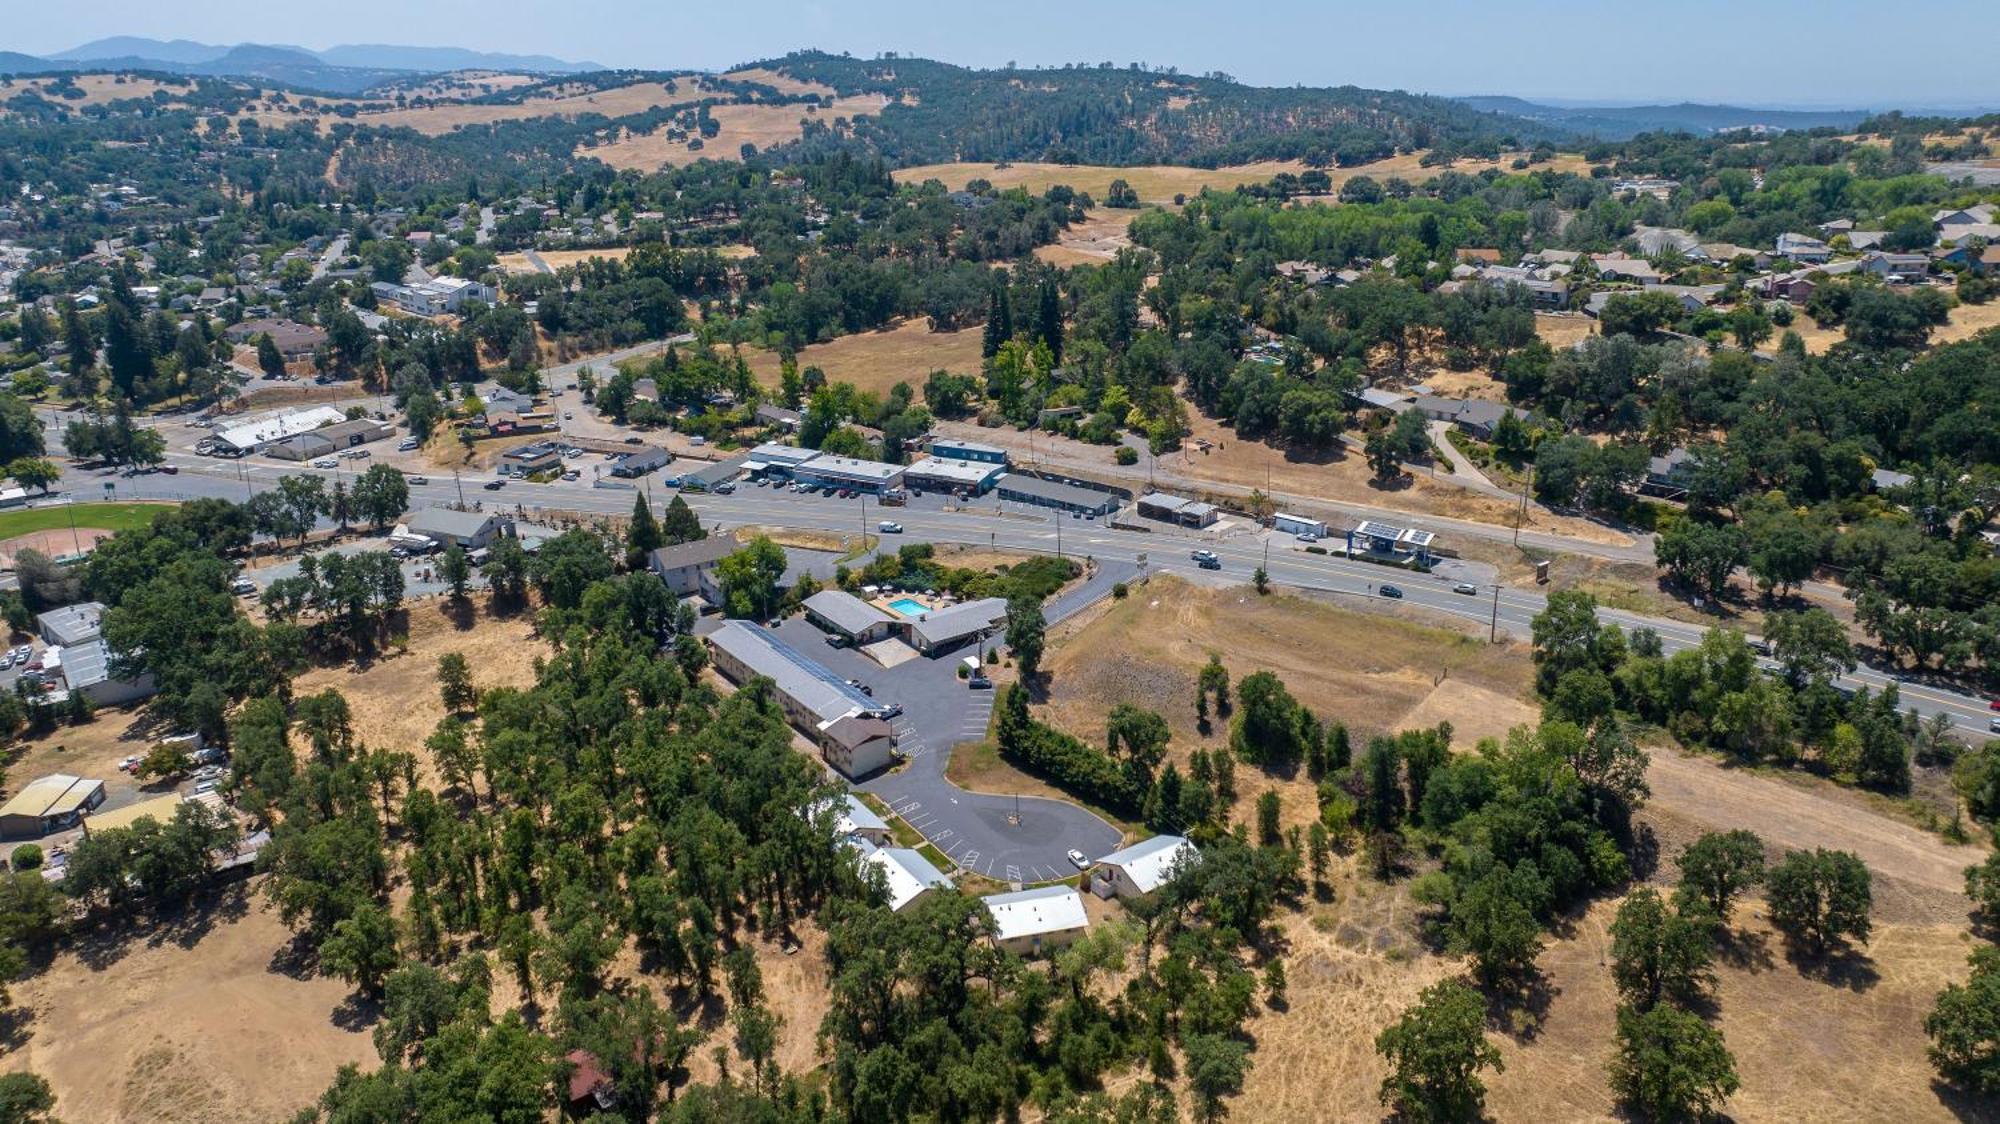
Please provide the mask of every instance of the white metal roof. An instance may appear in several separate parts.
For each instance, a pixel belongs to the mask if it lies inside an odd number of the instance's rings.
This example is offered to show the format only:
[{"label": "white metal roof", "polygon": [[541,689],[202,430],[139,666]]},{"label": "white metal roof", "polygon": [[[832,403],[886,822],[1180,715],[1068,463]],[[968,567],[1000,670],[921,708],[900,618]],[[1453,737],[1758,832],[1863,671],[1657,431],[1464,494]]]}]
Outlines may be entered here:
[{"label": "white metal roof", "polygon": [[312,431],[322,426],[346,420],[346,413],[333,407],[324,406],[267,416],[225,429],[216,435],[218,440],[233,448],[248,449]]},{"label": "white metal roof", "polygon": [[839,806],[836,827],[841,834],[851,834],[862,831],[878,831],[886,833],[889,829],[887,822],[856,795],[849,793],[844,795],[842,802]]},{"label": "white metal roof", "polygon": [[1122,868],[1142,893],[1149,893],[1165,882],[1182,862],[1198,861],[1199,851],[1185,836],[1159,835],[1104,856],[1098,860],[1099,864]]},{"label": "white metal roof", "polygon": [[1068,885],[1052,885],[1009,893],[986,896],[981,899],[992,916],[994,938],[1004,941],[1022,937],[1053,934],[1083,929],[1089,925],[1082,895]]},{"label": "white metal roof", "polygon": [[863,862],[882,869],[887,884],[890,909],[899,911],[929,888],[949,889],[952,883],[916,850],[905,848],[881,848],[859,838],[849,840],[849,845],[858,851]]},{"label": "white metal roof", "polygon": [[896,478],[904,472],[903,466],[881,462],[826,455],[820,455],[798,466],[808,474],[831,478],[847,479],[871,483],[879,483]]},{"label": "white metal roof", "polygon": [[996,462],[965,460],[961,459],[930,456],[919,460],[909,466],[908,473],[917,476],[949,480],[956,483],[977,484],[1006,471],[1005,466]]}]

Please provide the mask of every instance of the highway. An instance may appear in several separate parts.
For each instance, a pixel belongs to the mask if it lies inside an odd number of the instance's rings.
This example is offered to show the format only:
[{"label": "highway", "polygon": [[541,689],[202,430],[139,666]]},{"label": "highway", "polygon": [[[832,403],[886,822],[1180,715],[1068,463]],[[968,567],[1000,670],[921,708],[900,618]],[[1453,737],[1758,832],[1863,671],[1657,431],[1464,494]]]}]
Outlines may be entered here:
[{"label": "highway", "polygon": [[[1541,591],[1482,583],[1474,597],[1452,591],[1465,578],[1447,573],[1423,575],[1306,551],[1291,537],[1249,528],[1203,533],[1164,528],[1152,533],[1122,529],[985,498],[961,509],[947,509],[935,495],[886,512],[874,499],[844,500],[743,485],[733,496],[688,494],[684,497],[711,527],[726,529],[745,525],[853,534],[872,533],[877,520],[890,517],[906,527],[900,541],[927,541],[1096,558],[1101,561],[1144,562],[1150,572],[1171,573],[1198,582],[1244,583],[1268,556],[1268,575],[1275,584],[1463,619],[1524,640],[1547,600]],[[511,511],[515,507],[623,516],[632,510],[631,490],[593,487],[587,482],[539,485],[510,481],[501,491],[482,490],[492,475],[453,477],[432,471],[429,483],[411,487],[412,507],[475,501]],[[104,477],[118,499],[221,497],[239,501],[290,473],[337,474],[300,465],[211,460],[175,448],[167,459],[181,470],[176,476]],[[1916,682],[1898,681],[1903,704],[1926,717],[1943,711],[1968,738],[1984,737],[1992,714],[1985,700]],[[1706,627],[1604,608],[1599,616],[1626,629],[1651,628],[1669,652],[1698,645]],[[1865,665],[1841,680],[1844,685],[1879,691],[1891,678]],[[99,485],[73,471],[64,480],[78,500],[101,499]],[[1214,550],[1223,565],[1219,571],[1201,571],[1189,556],[1194,549]],[[656,506],[664,505],[673,490],[643,483]],[[1383,583],[1395,584],[1405,595],[1399,602],[1380,597]]]}]

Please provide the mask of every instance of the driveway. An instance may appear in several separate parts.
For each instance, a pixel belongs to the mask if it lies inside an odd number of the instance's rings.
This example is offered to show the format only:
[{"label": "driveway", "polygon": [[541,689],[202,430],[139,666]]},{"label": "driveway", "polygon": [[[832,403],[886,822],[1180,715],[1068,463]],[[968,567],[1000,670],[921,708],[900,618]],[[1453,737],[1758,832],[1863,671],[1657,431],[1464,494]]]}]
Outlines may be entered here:
[{"label": "driveway", "polygon": [[971,689],[955,675],[959,659],[976,651],[971,647],[936,658],[916,658],[888,670],[853,649],[828,647],[823,633],[799,617],[778,625],[777,636],[840,676],[866,683],[879,701],[901,703],[905,712],[894,721],[900,745],[910,757],[904,765],[854,785],[879,797],[958,866],[998,880],[1031,882],[1052,880],[1077,873],[1065,856],[1072,847],[1094,857],[1115,850],[1123,838],[1120,830],[1077,805],[1060,800],[972,793],[953,784],[944,776],[953,746],[984,737],[997,692]]}]

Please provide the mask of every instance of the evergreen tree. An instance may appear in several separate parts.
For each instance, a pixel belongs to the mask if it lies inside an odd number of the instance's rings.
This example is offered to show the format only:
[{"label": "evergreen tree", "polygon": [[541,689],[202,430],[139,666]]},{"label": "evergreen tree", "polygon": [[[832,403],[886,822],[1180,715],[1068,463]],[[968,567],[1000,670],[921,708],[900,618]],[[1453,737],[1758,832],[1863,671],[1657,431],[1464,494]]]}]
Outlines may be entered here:
[{"label": "evergreen tree", "polygon": [[634,509],[626,536],[628,569],[636,570],[645,567],[647,555],[665,544],[665,535],[660,524],[655,518],[643,493],[635,496]]}]

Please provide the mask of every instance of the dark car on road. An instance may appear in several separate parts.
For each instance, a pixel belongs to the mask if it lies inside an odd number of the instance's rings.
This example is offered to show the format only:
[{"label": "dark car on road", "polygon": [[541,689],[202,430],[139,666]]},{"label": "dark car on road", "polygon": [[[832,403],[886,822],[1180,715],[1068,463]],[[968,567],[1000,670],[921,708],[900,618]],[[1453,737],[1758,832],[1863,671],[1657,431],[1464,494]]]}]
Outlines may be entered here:
[{"label": "dark car on road", "polygon": [[1401,599],[1404,595],[1402,590],[1398,586],[1386,584],[1380,587],[1379,595],[1386,598],[1397,599]]}]

